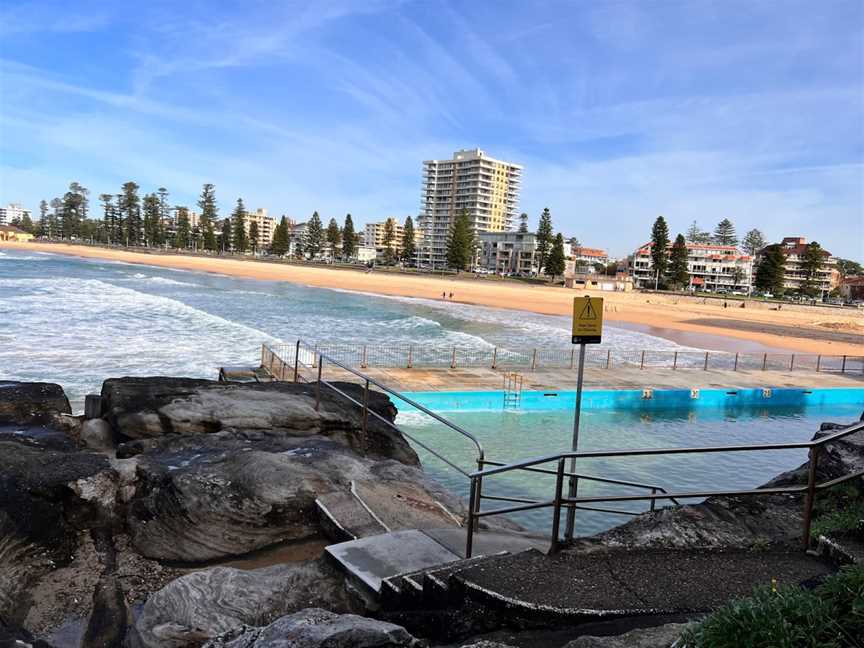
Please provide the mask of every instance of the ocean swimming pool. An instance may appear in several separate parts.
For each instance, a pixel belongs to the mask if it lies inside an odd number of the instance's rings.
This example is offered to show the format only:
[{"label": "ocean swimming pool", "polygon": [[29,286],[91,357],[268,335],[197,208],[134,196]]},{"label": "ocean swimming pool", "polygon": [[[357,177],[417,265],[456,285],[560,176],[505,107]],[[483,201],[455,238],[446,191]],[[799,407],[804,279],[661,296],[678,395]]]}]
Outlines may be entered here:
[{"label": "ocean swimming pool", "polygon": [[[580,450],[590,450],[772,443],[810,440],[822,422],[853,423],[864,411],[864,389],[733,389],[725,390],[655,390],[648,399],[638,390],[585,390],[580,429]],[[415,392],[407,395],[475,435],[484,447],[487,459],[508,462],[570,450],[575,396],[574,392],[523,392],[520,408],[503,409],[503,392]],[[804,449],[754,452],[580,460],[577,472],[658,485],[668,490],[731,489],[757,487],[781,472],[798,466],[807,459]],[[399,426],[467,471],[476,470],[474,446],[461,436],[403,403],[397,421]],[[551,499],[555,477],[528,473],[509,473],[487,479],[483,487],[485,494]],[[416,447],[426,470],[451,490],[467,498],[468,480],[420,447]],[[629,516],[583,511],[577,512],[577,534],[597,533],[628,520]],[[535,530],[549,532],[551,516],[549,509],[513,514],[513,519]],[[580,495],[619,495],[644,492],[637,489],[581,481]],[[603,505],[609,508],[637,511],[645,510],[647,503]],[[495,506],[484,501],[484,508]]]}]

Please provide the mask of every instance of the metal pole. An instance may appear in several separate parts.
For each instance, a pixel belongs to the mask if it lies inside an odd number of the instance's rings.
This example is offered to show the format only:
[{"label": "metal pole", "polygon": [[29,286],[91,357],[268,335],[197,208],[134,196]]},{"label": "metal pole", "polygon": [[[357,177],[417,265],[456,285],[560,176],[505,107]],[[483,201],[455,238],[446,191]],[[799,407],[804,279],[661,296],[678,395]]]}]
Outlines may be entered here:
[{"label": "metal pole", "polygon": [[733,371],[737,372],[738,363],[739,359],[739,354],[737,351],[735,355]]},{"label": "metal pole", "polygon": [[791,354],[789,371],[790,370],[791,371],[794,369],[795,353]]},{"label": "metal pole", "polygon": [[673,355],[673,365],[672,369],[675,370],[677,369],[677,359],[678,353],[676,350]]},{"label": "metal pole", "polygon": [[817,356],[816,372],[820,372],[821,364],[821,354]]},{"label": "metal pole", "polygon": [[[297,383],[299,379],[299,360],[300,340],[298,340],[296,344],[295,354],[294,375],[294,383]],[[283,367],[284,369],[284,362]]]},{"label": "metal pole", "polygon": [[[586,344],[579,344],[580,347],[577,380],[577,385],[574,420],[573,433],[571,448],[573,452],[577,452],[578,448],[580,417],[582,393],[584,374],[584,362],[585,358]],[[573,538],[575,522],[575,508],[568,506],[565,534],[565,539],[569,540]],[[577,497],[578,485],[578,478],[572,475],[569,479],[569,487],[568,492],[571,499]],[[570,472],[575,474],[576,459],[571,457],[570,464]]]},{"label": "metal pole", "polygon": [[[476,492],[475,496],[476,502],[476,510],[479,512],[481,508],[482,494],[482,477],[476,477]],[[482,457],[477,461],[479,471],[484,470],[484,461]],[[479,525],[480,519],[476,517],[474,521],[475,530],[479,530]]]},{"label": "metal pole", "polygon": [[367,368],[367,347],[365,344],[362,349],[361,369],[362,368]]},{"label": "metal pole", "polygon": [[611,349],[607,349],[606,369],[610,369],[611,359]]},{"label": "metal pole", "polygon": [[409,345],[408,358],[407,367],[408,369],[412,368],[413,354],[413,345]]},{"label": "metal pole", "polygon": [[537,350],[538,349],[534,348],[532,358],[531,371],[534,371],[536,367]]},{"label": "metal pole", "polygon": [[767,362],[767,353],[764,353],[763,356],[762,370],[764,371],[766,370]]},{"label": "metal pole", "polygon": [[709,352],[706,351],[705,355],[703,371],[707,371],[708,367],[709,356]]},{"label": "metal pole", "polygon": [[456,348],[454,345],[452,349],[451,362],[450,367],[455,369],[456,365]]},{"label": "metal pole", "polygon": [[575,365],[575,347],[571,348],[570,369],[574,369]]},{"label": "metal pole", "polygon": [[319,355],[318,362],[318,376],[316,384],[316,395],[315,410],[319,412],[320,404],[321,386],[323,363],[323,356]]},{"label": "metal pole", "polygon": [[[650,506],[650,511],[654,511],[656,507],[656,498],[652,498]],[[657,489],[652,487],[651,491],[652,495],[656,495]]]},{"label": "metal pole", "polygon": [[492,369],[496,369],[497,361],[497,346],[495,346],[493,350],[492,363]]},{"label": "metal pole", "polygon": [[558,466],[556,480],[555,495],[553,509],[553,522],[550,549],[549,554],[558,553],[559,538],[560,516],[565,459],[561,458],[558,462]]},{"label": "metal pole", "polygon": [[473,537],[475,516],[475,511],[474,507],[476,495],[476,478],[472,477],[471,480],[469,500],[468,516],[466,525],[467,529],[466,536],[466,543],[465,558],[470,558],[472,554]]},{"label": "metal pole", "polygon": [[847,355],[843,355],[842,359],[841,372],[841,373],[845,373],[846,363],[847,359]]},{"label": "metal pole", "polygon": [[369,391],[369,387],[370,383],[368,377],[365,382],[363,398],[362,430],[364,439],[364,446],[365,446],[368,433],[368,413]]},{"label": "metal pole", "polygon": [[818,459],[818,453],[820,446],[811,446],[809,453],[809,464],[807,490],[805,496],[805,500],[803,520],[803,535],[802,540],[805,552],[809,548],[810,544],[810,536],[812,517],[812,513],[815,497],[816,475]]},{"label": "metal pole", "polygon": [[640,368],[640,370],[644,369],[645,351],[644,349],[641,353]]}]

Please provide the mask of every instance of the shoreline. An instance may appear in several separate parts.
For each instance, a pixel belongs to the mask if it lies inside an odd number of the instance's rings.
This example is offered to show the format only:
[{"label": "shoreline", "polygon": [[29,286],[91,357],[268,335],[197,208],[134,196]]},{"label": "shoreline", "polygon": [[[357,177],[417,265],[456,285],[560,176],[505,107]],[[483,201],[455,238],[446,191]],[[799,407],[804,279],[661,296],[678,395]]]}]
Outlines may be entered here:
[{"label": "shoreline", "polygon": [[[315,287],[336,289],[390,296],[439,300],[442,292],[455,293],[452,302],[549,315],[569,316],[573,297],[586,292],[555,287],[492,282],[483,279],[405,275],[349,269],[213,257],[120,250],[71,244],[28,242],[1,242],[0,249],[30,251],[200,272],[261,280],[284,281]],[[786,352],[864,355],[864,318],[860,313],[838,313],[829,317],[821,313],[734,309],[734,314],[717,304],[680,303],[672,296],[587,291],[605,298],[605,319],[621,327],[644,332],[692,346],[695,340],[702,339],[704,347],[731,350],[781,350]]]}]

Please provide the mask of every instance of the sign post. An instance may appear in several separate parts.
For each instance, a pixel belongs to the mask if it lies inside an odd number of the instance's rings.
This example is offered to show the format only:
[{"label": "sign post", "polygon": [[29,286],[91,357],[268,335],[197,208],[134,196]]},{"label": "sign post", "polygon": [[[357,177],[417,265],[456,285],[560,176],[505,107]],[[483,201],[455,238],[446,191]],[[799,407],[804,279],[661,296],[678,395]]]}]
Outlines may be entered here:
[{"label": "sign post", "polygon": [[[572,343],[579,345],[579,355],[575,409],[572,443],[571,447],[573,452],[578,451],[579,431],[586,345],[601,343],[603,312],[603,298],[574,297],[572,332]],[[575,508],[571,506],[567,508],[567,516],[565,530],[565,539],[569,540],[573,538],[575,522]],[[569,486],[567,495],[571,498],[576,498],[578,491],[578,478],[571,475],[568,480]],[[575,473],[576,459],[571,457],[569,473]]]}]

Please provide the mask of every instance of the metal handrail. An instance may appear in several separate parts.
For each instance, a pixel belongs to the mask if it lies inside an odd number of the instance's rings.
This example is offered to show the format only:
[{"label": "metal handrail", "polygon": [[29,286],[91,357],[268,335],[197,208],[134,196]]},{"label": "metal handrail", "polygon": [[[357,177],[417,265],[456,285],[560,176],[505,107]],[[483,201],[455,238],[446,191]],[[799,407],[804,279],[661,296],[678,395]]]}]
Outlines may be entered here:
[{"label": "metal handrail", "polygon": [[[864,469],[821,483],[816,483],[816,471],[819,451],[826,444],[864,430],[864,421],[860,421],[823,437],[808,442],[677,448],[654,448],[623,450],[567,452],[539,457],[492,468],[478,470],[470,475],[472,496],[468,499],[472,504],[468,516],[466,544],[466,556],[471,557],[473,538],[473,528],[479,518],[542,508],[553,507],[555,511],[553,522],[552,551],[557,550],[560,508],[583,508],[584,504],[608,502],[652,501],[652,505],[658,498],[671,500],[723,496],[738,496],[805,493],[802,540],[805,548],[809,548],[813,506],[816,492],[864,475]],[[561,483],[565,475],[564,466],[567,459],[729,452],[801,449],[809,450],[808,480],[806,485],[752,489],[674,492],[654,492],[650,495],[634,495],[575,497],[562,497]],[[558,461],[557,471],[544,470],[557,475],[555,497],[551,500],[518,500],[514,498],[495,498],[501,501],[523,502],[518,505],[485,511],[480,511],[479,500],[474,508],[476,484],[487,477],[515,470],[539,470],[532,467],[553,461]]]}]

